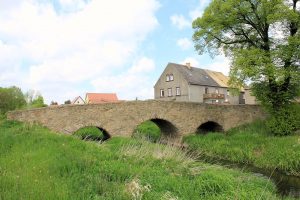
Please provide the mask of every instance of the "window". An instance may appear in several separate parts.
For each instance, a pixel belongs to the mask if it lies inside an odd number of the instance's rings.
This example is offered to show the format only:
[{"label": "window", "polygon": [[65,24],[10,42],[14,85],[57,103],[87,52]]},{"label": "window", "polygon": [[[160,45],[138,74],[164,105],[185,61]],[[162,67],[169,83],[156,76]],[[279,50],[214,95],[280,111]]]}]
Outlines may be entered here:
[{"label": "window", "polygon": [[166,77],[166,81],[169,82],[170,81],[170,77],[167,73]]},{"label": "window", "polygon": [[219,89],[217,87],[215,90],[216,95],[217,94],[219,94]]},{"label": "window", "polygon": [[180,87],[176,87],[176,96],[180,96],[181,94]]},{"label": "window", "polygon": [[230,93],[228,89],[227,92],[227,96],[230,96]]},{"label": "window", "polygon": [[168,88],[168,96],[171,97],[172,95],[172,88]]},{"label": "window", "polygon": [[164,90],[162,89],[160,89],[160,97],[164,97]]},{"label": "window", "polygon": [[173,74],[170,74],[170,79],[169,77],[170,81],[172,81],[174,80],[174,78]]},{"label": "window", "polygon": [[207,88],[205,88],[205,94],[208,94],[209,93],[209,89]]}]

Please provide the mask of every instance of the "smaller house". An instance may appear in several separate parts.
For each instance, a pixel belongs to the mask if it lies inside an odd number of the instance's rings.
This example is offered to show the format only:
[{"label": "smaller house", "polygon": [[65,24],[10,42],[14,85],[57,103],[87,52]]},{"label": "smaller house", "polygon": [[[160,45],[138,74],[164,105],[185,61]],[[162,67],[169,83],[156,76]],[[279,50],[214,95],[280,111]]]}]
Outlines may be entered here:
[{"label": "smaller house", "polygon": [[114,93],[86,93],[86,95],[85,100],[86,104],[90,104],[107,103],[117,102],[119,101],[117,95]]},{"label": "smaller house", "polygon": [[81,96],[77,96],[71,103],[72,104],[85,104],[85,103]]}]

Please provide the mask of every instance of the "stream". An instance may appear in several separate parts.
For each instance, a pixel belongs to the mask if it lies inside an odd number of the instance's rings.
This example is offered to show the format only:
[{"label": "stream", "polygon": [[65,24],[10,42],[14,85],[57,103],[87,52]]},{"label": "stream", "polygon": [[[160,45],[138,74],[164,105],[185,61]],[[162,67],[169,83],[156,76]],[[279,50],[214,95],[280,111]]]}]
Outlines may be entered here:
[{"label": "stream", "polygon": [[289,175],[287,175],[279,171],[275,170],[275,171],[259,168],[249,164],[245,164],[235,163],[231,161],[209,158],[201,158],[197,160],[199,161],[208,163],[220,165],[228,168],[241,170],[245,172],[250,172],[257,176],[263,177],[267,179],[269,179],[274,182],[277,188],[277,191],[280,196],[288,196],[300,199],[300,177]]}]

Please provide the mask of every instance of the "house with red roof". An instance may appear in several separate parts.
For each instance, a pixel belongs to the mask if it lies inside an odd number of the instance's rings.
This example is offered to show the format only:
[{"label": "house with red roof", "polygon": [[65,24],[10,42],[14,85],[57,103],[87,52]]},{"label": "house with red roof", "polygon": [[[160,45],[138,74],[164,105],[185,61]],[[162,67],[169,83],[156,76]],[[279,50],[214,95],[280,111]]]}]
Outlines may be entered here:
[{"label": "house with red roof", "polygon": [[117,102],[119,101],[117,95],[114,93],[86,93],[85,102],[87,104],[93,104],[106,103]]}]

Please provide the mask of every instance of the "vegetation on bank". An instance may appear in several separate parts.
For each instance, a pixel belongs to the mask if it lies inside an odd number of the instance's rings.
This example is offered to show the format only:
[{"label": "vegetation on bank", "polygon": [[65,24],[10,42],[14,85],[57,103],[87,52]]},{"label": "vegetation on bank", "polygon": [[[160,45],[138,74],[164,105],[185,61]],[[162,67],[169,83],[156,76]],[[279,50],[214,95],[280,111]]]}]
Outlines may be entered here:
[{"label": "vegetation on bank", "polygon": [[57,134],[37,125],[32,125],[11,121],[1,120],[0,125],[0,199],[115,199],[226,199],[279,199],[275,193],[275,186],[266,179],[238,171],[194,161],[191,156],[173,147],[150,143],[130,138],[113,138],[103,143],[82,141],[75,137]]},{"label": "vegetation on bank", "polygon": [[270,169],[272,170],[277,169],[286,173],[298,176],[300,176],[300,135],[296,134],[292,136],[278,137],[267,134],[267,129],[264,122],[257,121],[251,124],[245,125],[231,130],[226,133],[210,133],[203,135],[200,134],[196,135],[191,135],[184,138],[185,143],[187,143],[190,149],[195,151],[204,158],[209,158],[233,161],[234,162],[251,164],[257,167],[262,168]]}]

